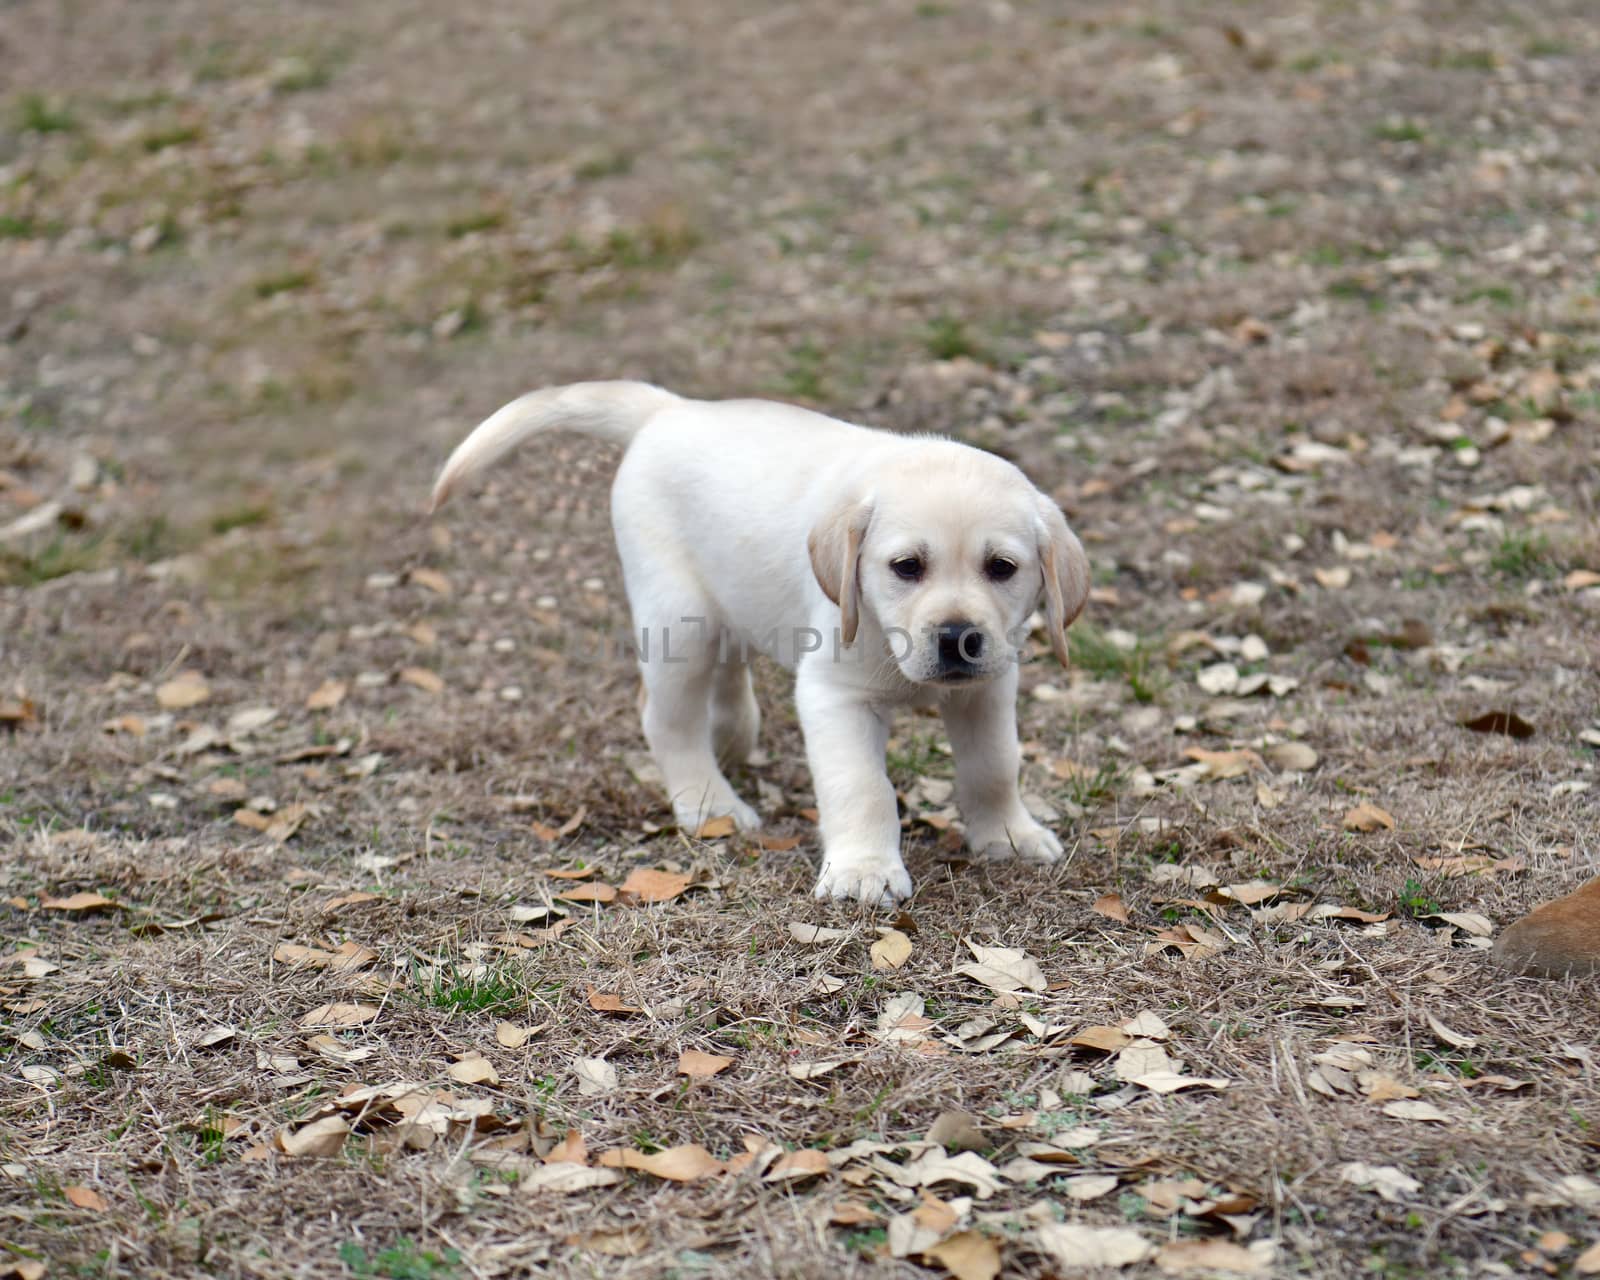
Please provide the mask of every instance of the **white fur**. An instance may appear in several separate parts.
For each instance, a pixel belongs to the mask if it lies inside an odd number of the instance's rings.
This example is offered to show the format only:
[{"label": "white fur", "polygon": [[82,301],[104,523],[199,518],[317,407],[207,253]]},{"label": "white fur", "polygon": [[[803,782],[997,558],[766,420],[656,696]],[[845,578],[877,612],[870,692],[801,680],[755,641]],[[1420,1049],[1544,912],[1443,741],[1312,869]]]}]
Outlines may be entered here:
[{"label": "white fur", "polygon": [[[824,852],[816,896],[893,902],[909,895],[894,792],[885,772],[885,745],[894,708],[917,705],[940,709],[955,753],[958,796],[973,852],[1053,862],[1063,851],[1058,838],[1024,811],[1018,790],[1015,644],[1042,595],[1057,653],[1065,660],[1064,631],[1088,594],[1087,560],[1056,507],[1008,462],[954,441],[873,431],[788,405],[764,401],[695,402],[641,383],[601,381],[523,395],[485,421],[452,454],[433,489],[435,507],[460,483],[536,432],[571,429],[628,446],[611,490],[613,522],[636,633],[649,635],[649,653],[641,653],[643,727],[681,826],[691,832],[722,815],[751,830],[760,816],[736,795],[720,767],[746,758],[760,726],[747,662],[758,650],[796,672],[796,697],[820,812]],[[960,621],[981,648],[964,671],[952,672],[935,629]],[[891,566],[914,553],[925,567],[919,582],[903,581]],[[1009,582],[992,577],[996,557],[1017,567]]]}]

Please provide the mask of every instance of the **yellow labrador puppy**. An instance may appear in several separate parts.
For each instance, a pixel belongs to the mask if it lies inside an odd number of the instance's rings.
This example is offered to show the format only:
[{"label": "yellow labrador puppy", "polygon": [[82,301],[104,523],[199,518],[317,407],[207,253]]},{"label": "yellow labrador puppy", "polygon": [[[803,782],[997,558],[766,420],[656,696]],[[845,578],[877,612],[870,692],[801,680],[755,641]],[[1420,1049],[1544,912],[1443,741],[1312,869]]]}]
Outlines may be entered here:
[{"label": "yellow labrador puppy", "polygon": [[901,854],[896,798],[884,766],[890,718],[895,707],[937,706],[955,754],[957,796],[973,853],[1052,862],[1063,845],[1021,803],[1015,710],[1019,652],[1029,618],[1042,597],[1055,654],[1066,662],[1065,629],[1085,604],[1090,574],[1086,556],[1058,507],[1009,462],[955,441],[874,431],[793,406],[758,400],[710,402],[685,399],[646,383],[586,382],[532,392],[505,406],[475,429],[446,462],[432,493],[436,509],[461,482],[537,432],[571,430],[627,447],[612,488],[612,513],[643,680],[642,725],[681,827],[691,832],[724,815],[746,830],[759,826],[758,813],[736,795],[722,769],[749,756],[760,724],[748,663],[758,651],[791,668],[820,817],[824,852],[815,896],[893,903],[912,892]]}]

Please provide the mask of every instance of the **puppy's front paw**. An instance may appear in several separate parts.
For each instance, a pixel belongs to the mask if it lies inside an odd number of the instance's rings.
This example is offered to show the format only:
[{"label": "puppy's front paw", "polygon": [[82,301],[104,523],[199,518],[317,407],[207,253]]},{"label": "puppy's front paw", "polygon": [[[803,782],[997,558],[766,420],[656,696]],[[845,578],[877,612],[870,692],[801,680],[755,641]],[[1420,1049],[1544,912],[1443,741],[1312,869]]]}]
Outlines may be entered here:
[{"label": "puppy's front paw", "polygon": [[890,854],[868,854],[826,853],[814,894],[817,899],[856,899],[865,903],[892,906],[909,897],[912,891],[910,878],[897,852]]},{"label": "puppy's front paw", "polygon": [[993,859],[1017,857],[1029,862],[1048,864],[1057,862],[1063,855],[1063,846],[1055,834],[1031,817],[1024,814],[1010,821],[972,822],[968,824],[967,843],[970,851],[979,857]]}]

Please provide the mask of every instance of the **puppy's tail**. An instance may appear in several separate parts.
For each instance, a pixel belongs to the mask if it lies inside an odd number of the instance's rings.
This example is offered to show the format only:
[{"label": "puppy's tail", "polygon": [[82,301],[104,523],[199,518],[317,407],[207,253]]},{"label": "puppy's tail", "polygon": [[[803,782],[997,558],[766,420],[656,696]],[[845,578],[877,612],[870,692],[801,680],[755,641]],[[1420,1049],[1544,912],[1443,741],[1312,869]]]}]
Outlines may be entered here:
[{"label": "puppy's tail", "polygon": [[543,389],[525,395],[497,410],[457,446],[443,467],[433,487],[429,510],[436,510],[463,481],[491,465],[530,436],[552,430],[570,431],[625,445],[659,411],[680,398],[663,389],[638,381],[597,381]]}]

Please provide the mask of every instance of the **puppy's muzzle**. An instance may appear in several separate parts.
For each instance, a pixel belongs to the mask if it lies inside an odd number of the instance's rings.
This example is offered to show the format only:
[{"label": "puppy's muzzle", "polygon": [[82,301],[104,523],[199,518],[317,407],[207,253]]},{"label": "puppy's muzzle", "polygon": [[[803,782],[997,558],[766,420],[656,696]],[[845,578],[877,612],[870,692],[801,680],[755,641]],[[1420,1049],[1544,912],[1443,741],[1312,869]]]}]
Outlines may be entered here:
[{"label": "puppy's muzzle", "polygon": [[940,625],[935,632],[938,660],[937,679],[957,681],[974,677],[980,674],[980,664],[984,653],[985,639],[983,630],[966,620],[956,620]]}]

